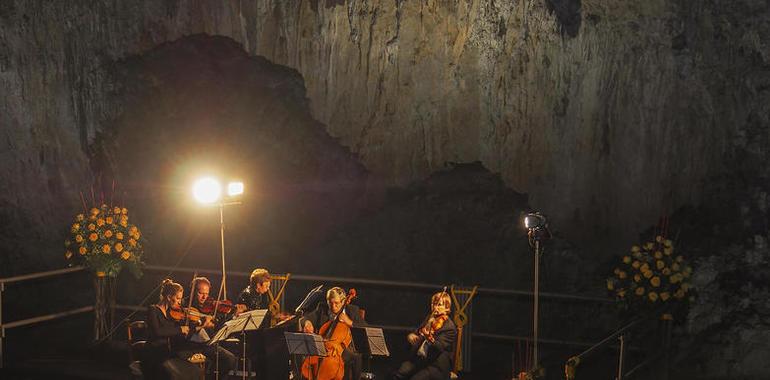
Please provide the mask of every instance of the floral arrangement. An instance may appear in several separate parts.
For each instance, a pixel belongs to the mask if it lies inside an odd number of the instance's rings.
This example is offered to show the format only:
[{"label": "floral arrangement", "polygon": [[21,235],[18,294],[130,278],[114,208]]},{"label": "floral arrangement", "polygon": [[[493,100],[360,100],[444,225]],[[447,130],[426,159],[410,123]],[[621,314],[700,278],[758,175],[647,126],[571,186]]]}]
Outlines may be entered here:
[{"label": "floral arrangement", "polygon": [[128,209],[120,207],[114,207],[103,204],[99,207],[92,207],[86,215],[82,213],[76,215],[73,223],[70,227],[71,237],[65,241],[66,252],[65,257],[71,265],[76,264],[84,265],[95,272],[97,276],[104,276],[115,277],[126,266],[136,278],[141,277],[142,257],[144,252],[142,235],[138,227],[129,223]]},{"label": "floral arrangement", "polygon": [[640,246],[632,246],[629,254],[623,256],[621,265],[614,269],[613,276],[607,279],[607,288],[616,299],[626,307],[662,310],[667,313],[672,310],[675,306],[684,304],[688,299],[688,293],[691,289],[690,279],[692,274],[692,269],[681,255],[675,255],[673,242],[661,236],[656,236],[654,241],[647,242]]}]

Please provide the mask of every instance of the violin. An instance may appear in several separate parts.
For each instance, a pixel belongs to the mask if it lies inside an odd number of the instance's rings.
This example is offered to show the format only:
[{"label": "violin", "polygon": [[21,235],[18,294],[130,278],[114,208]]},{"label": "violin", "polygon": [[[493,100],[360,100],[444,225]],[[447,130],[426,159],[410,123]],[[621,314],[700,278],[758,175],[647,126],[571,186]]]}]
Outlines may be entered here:
[{"label": "violin", "polygon": [[301,372],[305,379],[328,380],[342,380],[344,376],[344,362],[342,358],[342,351],[351,344],[352,338],[350,327],[344,323],[339,323],[339,318],[345,308],[357,295],[355,289],[350,289],[344,304],[338,314],[332,319],[324,323],[319,329],[319,335],[324,336],[324,345],[329,355],[319,362],[319,356],[310,356],[303,361]]},{"label": "violin", "polygon": [[185,321],[189,321],[198,324],[202,324],[202,319],[206,315],[201,314],[198,310],[192,307],[184,308],[180,306],[170,306],[167,312],[169,317],[176,322],[184,324]]},{"label": "violin", "polygon": [[220,314],[231,314],[237,310],[236,306],[229,300],[223,300],[217,301],[209,296],[201,306],[200,311],[202,313],[211,315],[215,313]]},{"label": "violin", "polygon": [[446,313],[438,316],[429,318],[425,325],[419,330],[419,334],[427,340],[432,343],[435,341],[435,333],[442,328],[444,324],[449,317]]}]

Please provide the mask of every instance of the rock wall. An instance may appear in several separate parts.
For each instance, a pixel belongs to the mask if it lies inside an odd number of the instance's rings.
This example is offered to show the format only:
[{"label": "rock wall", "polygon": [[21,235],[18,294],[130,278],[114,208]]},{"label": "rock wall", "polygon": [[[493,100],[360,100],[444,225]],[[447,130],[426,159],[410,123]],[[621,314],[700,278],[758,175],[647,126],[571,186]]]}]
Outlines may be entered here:
[{"label": "rock wall", "polygon": [[[83,2],[5,1],[0,7],[2,21],[0,71],[2,124],[6,134],[4,153],[14,165],[3,165],[3,178],[25,178],[4,184],[3,203],[20,207],[40,197],[23,189],[41,188],[50,207],[74,198],[77,185],[88,177],[84,152],[115,106],[106,103],[104,79],[107,63],[188,34],[201,32],[232,37],[249,52],[298,70],[305,80],[314,117],[326,125],[329,133],[358,154],[368,169],[388,184],[403,184],[425,176],[451,162],[480,161],[518,191],[528,193],[533,206],[553,216],[555,228],[576,239],[612,238],[623,241],[662,214],[701,198],[700,183],[718,170],[729,140],[768,95],[767,2],[755,0],[727,1],[715,0],[629,3],[612,0],[598,1],[563,0],[502,2],[474,0],[460,1],[170,1],[106,1]],[[24,217],[39,221],[42,211]]]}]

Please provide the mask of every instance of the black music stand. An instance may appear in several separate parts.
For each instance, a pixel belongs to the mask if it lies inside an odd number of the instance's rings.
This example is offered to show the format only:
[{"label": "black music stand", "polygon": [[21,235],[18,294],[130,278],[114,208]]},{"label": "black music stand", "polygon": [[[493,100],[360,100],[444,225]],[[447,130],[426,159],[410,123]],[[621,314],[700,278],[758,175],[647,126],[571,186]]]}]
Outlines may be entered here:
[{"label": "black music stand", "polygon": [[356,350],[361,354],[366,356],[366,371],[361,375],[365,375],[367,379],[373,379],[374,375],[371,371],[371,356],[390,356],[384,336],[383,330],[381,328],[369,327],[351,327],[351,333]]},{"label": "black music stand", "polygon": [[[296,355],[302,357],[314,356],[325,357],[328,355],[321,336],[316,334],[300,333],[284,332],[289,355]],[[315,370],[311,369],[311,379],[308,380],[313,380]]]},{"label": "black music stand", "polygon": [[243,345],[242,352],[242,375],[245,380],[246,375],[245,362],[245,343],[246,345],[245,334],[246,331],[257,330],[263,322],[268,311],[267,309],[260,309],[242,313],[230,321],[225,322],[223,326],[207,344],[212,345],[216,345],[216,379],[219,379],[219,343],[234,333],[239,332],[241,335],[241,340]]},{"label": "black music stand", "polygon": [[304,314],[304,312],[313,308],[323,299],[323,292],[321,289],[323,288],[323,284],[322,284],[309,291],[309,292],[300,304],[295,308],[295,314],[302,315]]}]

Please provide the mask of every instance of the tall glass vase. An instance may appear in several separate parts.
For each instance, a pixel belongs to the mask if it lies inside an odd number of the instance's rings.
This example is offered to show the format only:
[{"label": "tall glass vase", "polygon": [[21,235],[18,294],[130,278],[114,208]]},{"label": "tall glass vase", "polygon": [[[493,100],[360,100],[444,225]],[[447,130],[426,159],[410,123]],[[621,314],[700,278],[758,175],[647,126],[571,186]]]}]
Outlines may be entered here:
[{"label": "tall glass vase", "polygon": [[95,294],[95,301],[94,338],[95,341],[100,341],[107,338],[111,328],[111,323],[114,318],[115,286],[115,277],[107,276],[105,272],[97,272],[94,278]]}]

